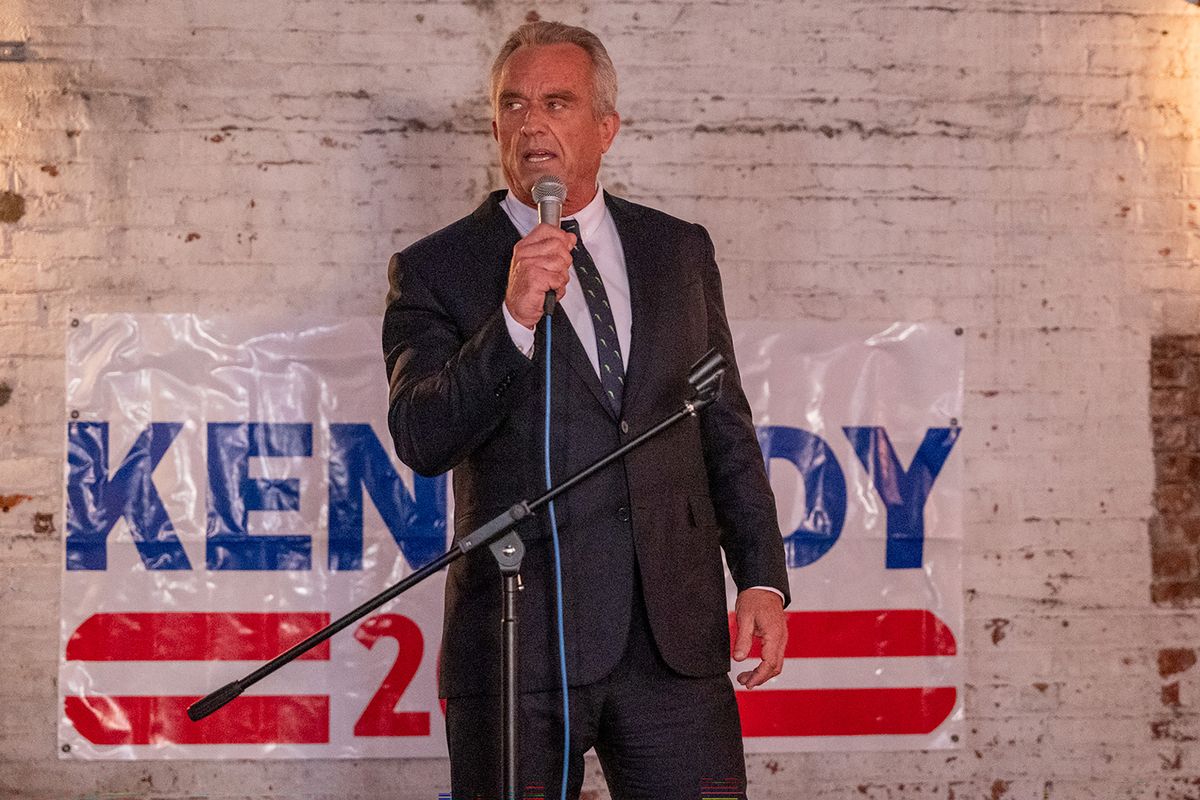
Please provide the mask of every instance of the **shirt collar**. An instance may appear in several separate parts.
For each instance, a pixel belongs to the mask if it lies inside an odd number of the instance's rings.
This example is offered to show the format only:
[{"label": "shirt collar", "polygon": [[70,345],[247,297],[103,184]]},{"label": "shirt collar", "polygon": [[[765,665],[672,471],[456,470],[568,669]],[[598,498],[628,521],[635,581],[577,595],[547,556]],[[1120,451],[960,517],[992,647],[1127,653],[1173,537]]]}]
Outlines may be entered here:
[{"label": "shirt collar", "polygon": [[[581,210],[563,219],[575,219],[579,225],[582,239],[587,240],[591,238],[599,227],[607,213],[602,185],[597,182],[597,190],[593,199]],[[509,190],[501,201],[501,205],[522,237],[526,235],[536,226],[538,220],[537,209],[524,204]]]}]

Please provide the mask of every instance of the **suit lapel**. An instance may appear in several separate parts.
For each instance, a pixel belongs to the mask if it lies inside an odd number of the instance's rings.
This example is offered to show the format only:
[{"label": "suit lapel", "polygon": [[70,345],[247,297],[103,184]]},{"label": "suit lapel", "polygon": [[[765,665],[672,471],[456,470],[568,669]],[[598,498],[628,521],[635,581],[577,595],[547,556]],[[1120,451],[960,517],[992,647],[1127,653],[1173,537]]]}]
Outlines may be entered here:
[{"label": "suit lapel", "polygon": [[471,236],[467,249],[478,262],[480,269],[477,274],[487,277],[493,292],[498,285],[502,299],[507,283],[508,266],[513,248],[519,240],[519,234],[500,206],[505,191],[497,191],[491,193],[470,217],[474,224],[469,229]]},{"label": "suit lapel", "polygon": [[605,198],[621,242],[629,282],[632,319],[629,356],[626,369],[625,388],[622,406],[627,411],[647,378],[648,360],[655,349],[658,326],[655,319],[658,305],[655,301],[656,277],[659,273],[659,258],[654,241],[636,208],[621,199],[613,197],[606,192]]}]

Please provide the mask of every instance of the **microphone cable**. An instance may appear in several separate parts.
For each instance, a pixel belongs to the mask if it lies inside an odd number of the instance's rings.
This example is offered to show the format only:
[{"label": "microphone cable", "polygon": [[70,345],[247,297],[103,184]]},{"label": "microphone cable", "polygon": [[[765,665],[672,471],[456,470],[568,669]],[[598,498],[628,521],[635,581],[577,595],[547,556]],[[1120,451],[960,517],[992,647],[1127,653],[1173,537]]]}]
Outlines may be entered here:
[{"label": "microphone cable", "polygon": [[[554,564],[557,636],[562,699],[563,727],[563,754],[560,793],[561,800],[567,800],[568,769],[569,763],[570,731],[568,683],[565,646],[563,591],[560,545],[554,501],[548,503]],[[550,314],[545,314],[544,372],[545,376],[544,423],[544,465],[546,489],[552,489],[551,460],[551,370],[552,318]]]}]

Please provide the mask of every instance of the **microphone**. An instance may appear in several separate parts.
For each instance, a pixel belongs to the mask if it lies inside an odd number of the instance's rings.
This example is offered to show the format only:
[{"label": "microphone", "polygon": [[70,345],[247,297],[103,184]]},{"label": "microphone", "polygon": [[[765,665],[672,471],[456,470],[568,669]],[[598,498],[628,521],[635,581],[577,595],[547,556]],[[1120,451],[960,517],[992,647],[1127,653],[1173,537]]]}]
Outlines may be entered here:
[{"label": "microphone", "polygon": [[[549,224],[557,228],[560,224],[563,206],[567,193],[567,187],[560,177],[549,175],[543,175],[537,179],[532,188],[532,197],[537,206],[539,222]],[[556,296],[554,290],[550,290],[545,293],[544,306],[544,314],[552,317],[556,304]]]}]

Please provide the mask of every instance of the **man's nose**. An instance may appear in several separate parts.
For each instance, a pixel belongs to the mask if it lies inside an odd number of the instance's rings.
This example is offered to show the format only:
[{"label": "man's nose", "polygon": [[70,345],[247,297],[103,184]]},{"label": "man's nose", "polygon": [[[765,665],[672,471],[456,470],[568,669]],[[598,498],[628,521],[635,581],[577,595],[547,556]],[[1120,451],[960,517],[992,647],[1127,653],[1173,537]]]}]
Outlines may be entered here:
[{"label": "man's nose", "polygon": [[526,135],[530,135],[542,132],[545,126],[545,116],[541,109],[531,105],[526,112],[521,128],[521,132]]}]

